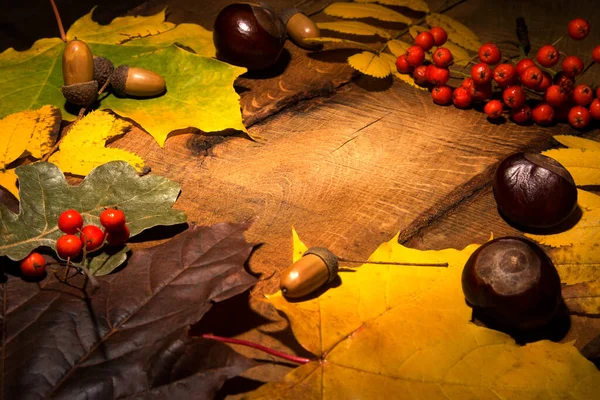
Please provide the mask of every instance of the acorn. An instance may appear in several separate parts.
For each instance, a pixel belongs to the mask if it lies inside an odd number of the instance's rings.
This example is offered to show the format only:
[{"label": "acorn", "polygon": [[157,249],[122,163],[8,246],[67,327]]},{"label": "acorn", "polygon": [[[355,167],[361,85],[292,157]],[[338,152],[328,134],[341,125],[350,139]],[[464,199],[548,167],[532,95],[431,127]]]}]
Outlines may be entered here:
[{"label": "acorn", "polygon": [[333,282],[337,276],[339,266],[337,256],[327,249],[322,247],[311,247],[303,254],[302,258],[294,263],[283,272],[280,281],[280,289],[284,296],[291,298],[299,298],[307,295],[324,285]]},{"label": "acorn", "polygon": [[281,18],[286,28],[288,37],[298,46],[300,47],[309,49],[319,47],[319,43],[309,43],[305,41],[307,39],[320,37],[320,31],[317,25],[307,16],[296,8],[291,8],[281,13]]},{"label": "acorn", "polygon": [[98,82],[94,80],[94,63],[91,51],[85,42],[75,39],[67,43],[63,53],[62,62],[62,66],[64,85],[61,90],[67,101],[80,106],[86,106],[94,102],[97,98],[98,86]]},{"label": "acorn", "polygon": [[215,20],[213,32],[213,40],[217,53],[217,58],[222,61],[252,70],[259,70],[269,68],[277,62],[282,52],[286,37],[286,29],[280,18],[267,4],[235,3],[227,6],[222,9]]},{"label": "acorn", "polygon": [[98,86],[103,87],[113,73],[115,69],[113,63],[108,59],[104,57],[98,56],[93,56],[94,68],[94,79],[98,82]]},{"label": "acorn", "polygon": [[117,96],[122,97],[128,96],[135,97],[152,97],[163,93],[166,88],[166,84],[164,78],[155,72],[145,69],[137,67],[130,67],[126,65],[121,65],[115,69],[111,79],[111,85],[114,92]]}]

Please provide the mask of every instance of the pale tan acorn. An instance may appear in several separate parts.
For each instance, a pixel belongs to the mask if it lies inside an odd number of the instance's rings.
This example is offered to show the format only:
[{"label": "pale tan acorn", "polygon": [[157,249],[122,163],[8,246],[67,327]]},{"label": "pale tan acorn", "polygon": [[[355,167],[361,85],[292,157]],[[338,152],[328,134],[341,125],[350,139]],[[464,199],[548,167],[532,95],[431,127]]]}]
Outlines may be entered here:
[{"label": "pale tan acorn", "polygon": [[63,52],[62,63],[62,68],[64,84],[61,90],[65,98],[70,102],[77,105],[85,107],[94,102],[97,98],[98,86],[98,82],[94,80],[94,63],[91,51],[85,42],[75,39],[68,42]]},{"label": "pale tan acorn", "polygon": [[290,298],[299,298],[307,295],[324,285],[333,282],[338,274],[339,265],[337,256],[326,248],[320,247],[310,247],[303,255],[301,259],[297,261],[289,267],[282,273],[280,281],[280,289],[284,296]]},{"label": "pale tan acorn", "polygon": [[106,82],[112,75],[115,69],[113,63],[108,59],[104,57],[98,56],[93,56],[94,68],[94,78],[98,83],[98,87],[103,87]]},{"label": "pale tan acorn", "polygon": [[121,65],[115,69],[111,79],[111,85],[114,93],[118,96],[123,97],[127,96],[136,97],[150,97],[162,94],[166,88],[166,84],[164,78],[155,72],[145,69],[137,67],[130,67],[126,65]]},{"label": "pale tan acorn", "polygon": [[316,24],[307,16],[296,8],[292,8],[281,12],[281,18],[286,28],[287,34],[288,36],[297,46],[308,49],[312,49],[320,45],[317,43],[308,43],[306,39],[316,38],[320,37],[320,30]]}]

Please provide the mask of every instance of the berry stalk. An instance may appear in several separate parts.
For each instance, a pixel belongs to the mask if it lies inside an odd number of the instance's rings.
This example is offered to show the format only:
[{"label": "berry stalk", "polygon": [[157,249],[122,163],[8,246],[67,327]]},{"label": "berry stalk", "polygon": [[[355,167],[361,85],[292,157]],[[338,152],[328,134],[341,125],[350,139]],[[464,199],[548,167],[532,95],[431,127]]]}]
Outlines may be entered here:
[{"label": "berry stalk", "polygon": [[227,338],[219,336],[208,334],[203,334],[202,337],[206,339],[209,339],[226,343],[236,344],[256,349],[277,357],[299,364],[306,364],[314,360],[306,358],[295,356],[275,350],[265,346],[252,342],[240,339]]}]

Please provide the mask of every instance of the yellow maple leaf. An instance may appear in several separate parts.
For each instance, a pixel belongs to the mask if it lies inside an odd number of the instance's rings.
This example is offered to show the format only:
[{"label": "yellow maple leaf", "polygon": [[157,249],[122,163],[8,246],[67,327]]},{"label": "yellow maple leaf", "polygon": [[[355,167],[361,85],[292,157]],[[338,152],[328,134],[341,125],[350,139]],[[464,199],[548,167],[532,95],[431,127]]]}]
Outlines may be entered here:
[{"label": "yellow maple leaf", "polygon": [[390,38],[390,34],[385,30],[362,22],[354,21],[337,21],[335,22],[318,22],[317,25],[321,30],[329,30],[349,34],[363,36],[372,36],[376,35],[386,39]]},{"label": "yellow maple leaf", "polygon": [[94,168],[107,162],[115,160],[122,160],[127,162],[139,172],[143,170],[144,160],[135,154],[121,149],[111,148],[104,148],[106,141],[123,134],[131,128],[131,124],[105,111],[93,111],[77,122],[62,139],[59,150],[50,157],[49,161],[59,166],[63,172],[83,176],[87,175]]},{"label": "yellow maple leaf", "polygon": [[600,150],[600,142],[592,140],[570,135],[556,135],[552,137],[560,143],[567,147],[572,148],[594,150]]},{"label": "yellow maple leaf", "polygon": [[578,186],[591,185],[600,185],[600,150],[592,150],[585,148],[569,148],[565,149],[553,149],[541,153],[554,159],[561,163],[564,167],[568,169],[572,176]]},{"label": "yellow maple leaf", "polygon": [[0,170],[0,186],[4,187],[7,190],[12,194],[19,200],[19,196],[17,184],[17,176],[14,169],[3,170],[5,171]]},{"label": "yellow maple leaf", "polygon": [[389,64],[387,63],[378,56],[370,52],[364,52],[350,56],[347,60],[350,66],[364,74],[378,78],[384,78],[390,75],[391,72]]},{"label": "yellow maple leaf", "polygon": [[2,132],[2,141],[0,141],[0,170],[5,169],[8,164],[20,158],[30,155],[37,159],[42,158],[52,147],[57,137],[60,127],[61,119],[62,121],[60,110],[54,106],[46,105],[37,110],[29,110],[8,115],[0,121],[0,132]]},{"label": "yellow maple leaf", "polygon": [[408,8],[416,11],[429,12],[429,8],[427,4],[422,0],[354,0],[358,3],[379,3],[381,4]]},{"label": "yellow maple leaf", "polygon": [[73,23],[66,36],[69,40],[75,38],[91,43],[121,44],[127,46],[167,46],[175,42],[180,43],[194,50],[196,54],[208,57],[215,57],[216,53],[212,38],[212,33],[199,25],[193,24],[176,24],[166,21],[165,10],[150,16],[128,16],[114,18],[109,25],[101,25],[92,20],[93,10]]},{"label": "yellow maple leaf", "polygon": [[388,63],[390,69],[393,75],[411,86],[421,90],[427,90],[427,88],[417,85],[414,80],[410,74],[402,74],[398,72],[395,63],[397,57],[393,55],[385,53],[380,54],[381,59]]},{"label": "yellow maple leaf", "polygon": [[466,26],[452,18],[443,14],[433,13],[426,16],[426,22],[430,27],[437,26],[444,28],[447,32],[449,40],[469,50],[477,52],[482,44],[477,36]]},{"label": "yellow maple leaf", "polygon": [[[462,268],[470,255],[478,246],[472,245],[462,250],[421,251],[404,247],[395,238],[383,244],[371,255],[369,261],[449,262],[449,268],[403,267],[367,263],[350,272],[339,272],[342,284],[328,290],[319,297],[301,302],[288,302],[279,292],[269,297],[269,301],[289,319],[291,327],[300,344],[319,358],[293,370],[280,383],[270,383],[249,394],[248,398],[289,399],[388,398],[392,393],[403,399],[435,399],[439,398],[472,399],[511,398],[520,399],[563,398],[600,399],[596,384],[600,379],[600,372],[576,350],[572,343],[560,344],[545,340],[519,347],[509,335],[471,324],[471,309],[466,305],[461,287]],[[294,241],[294,250],[305,245]]]},{"label": "yellow maple leaf", "polygon": [[333,3],[324,9],[324,13],[328,15],[347,19],[368,18],[373,18],[384,21],[401,23],[405,24],[409,24],[413,21],[411,19],[397,12],[385,7],[375,4],[343,3]]}]

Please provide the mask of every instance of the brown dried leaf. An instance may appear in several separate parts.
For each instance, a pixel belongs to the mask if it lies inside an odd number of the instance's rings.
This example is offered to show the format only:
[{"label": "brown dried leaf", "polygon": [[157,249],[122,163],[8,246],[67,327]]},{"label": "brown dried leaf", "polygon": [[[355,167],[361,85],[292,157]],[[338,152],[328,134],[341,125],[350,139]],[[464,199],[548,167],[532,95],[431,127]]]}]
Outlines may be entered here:
[{"label": "brown dried leaf", "polygon": [[[89,297],[77,288],[60,283],[51,276],[39,285],[11,277],[0,286],[4,308],[2,314],[2,374],[4,399],[35,398],[85,399],[90,398],[211,398],[224,381],[254,364],[220,343],[187,337],[188,325],[200,320],[211,307],[212,302],[221,301],[244,291],[257,281],[244,271],[244,264],[253,247],[243,238],[247,224],[238,225],[221,223],[210,227],[193,227],[164,244],[135,252],[125,269],[117,274],[98,278],[100,287]],[[82,285],[84,277],[78,276],[70,281],[73,285]]]}]

